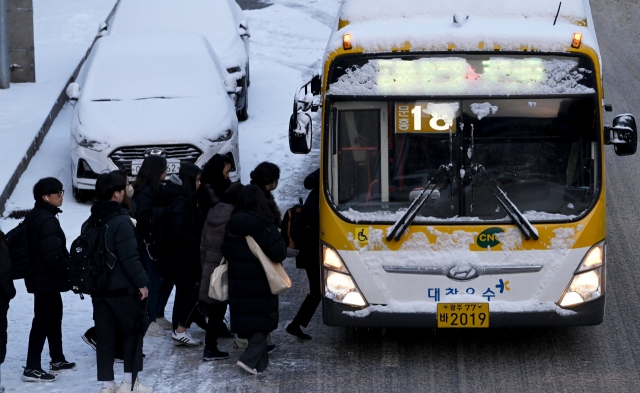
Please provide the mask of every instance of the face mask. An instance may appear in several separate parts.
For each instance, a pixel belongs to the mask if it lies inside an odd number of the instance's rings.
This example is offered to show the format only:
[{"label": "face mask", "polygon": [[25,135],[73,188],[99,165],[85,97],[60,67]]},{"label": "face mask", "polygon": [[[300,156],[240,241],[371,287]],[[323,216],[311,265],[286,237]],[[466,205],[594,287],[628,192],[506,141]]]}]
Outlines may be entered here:
[{"label": "face mask", "polygon": [[130,198],[132,198],[134,194],[134,189],[132,185],[130,183],[126,188],[126,195]]}]

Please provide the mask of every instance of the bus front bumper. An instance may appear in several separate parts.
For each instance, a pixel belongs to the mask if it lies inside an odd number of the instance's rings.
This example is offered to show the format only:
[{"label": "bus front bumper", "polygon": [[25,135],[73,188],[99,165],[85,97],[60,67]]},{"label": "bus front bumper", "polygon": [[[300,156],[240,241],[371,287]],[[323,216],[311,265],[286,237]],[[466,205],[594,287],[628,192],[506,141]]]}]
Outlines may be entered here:
[{"label": "bus front bumper", "polygon": [[[389,313],[374,311],[363,317],[353,316],[346,313],[356,310],[352,307],[334,302],[324,297],[322,302],[323,322],[328,326],[351,327],[396,328],[437,328],[437,319],[435,313]],[[605,310],[605,294],[593,301],[570,308],[575,314],[563,316],[552,311],[546,312],[517,312],[505,313],[491,312],[490,317],[490,327],[535,327],[558,326],[580,326],[597,325],[602,323]]]}]

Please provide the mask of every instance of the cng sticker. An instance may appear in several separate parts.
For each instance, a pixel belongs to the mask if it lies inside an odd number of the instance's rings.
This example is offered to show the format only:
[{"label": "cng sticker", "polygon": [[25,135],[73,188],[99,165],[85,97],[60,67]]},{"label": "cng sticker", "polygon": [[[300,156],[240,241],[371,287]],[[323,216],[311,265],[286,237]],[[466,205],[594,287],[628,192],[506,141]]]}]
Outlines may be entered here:
[{"label": "cng sticker", "polygon": [[367,227],[356,227],[355,232],[355,239],[360,243],[368,243],[369,241],[369,228]]},{"label": "cng sticker", "polygon": [[501,243],[500,242],[497,235],[505,232],[502,228],[494,227],[492,228],[488,228],[478,235],[477,240],[477,245],[482,248],[494,247]]}]

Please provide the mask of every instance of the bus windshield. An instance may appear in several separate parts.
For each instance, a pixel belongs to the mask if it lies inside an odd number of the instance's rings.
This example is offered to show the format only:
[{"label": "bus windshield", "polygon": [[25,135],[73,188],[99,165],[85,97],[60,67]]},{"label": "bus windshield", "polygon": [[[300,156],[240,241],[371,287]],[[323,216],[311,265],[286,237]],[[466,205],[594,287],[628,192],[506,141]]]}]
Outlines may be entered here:
[{"label": "bus windshield", "polygon": [[447,220],[460,221],[510,221],[494,195],[500,188],[530,221],[568,221],[576,219],[587,213],[600,193],[599,121],[595,94],[556,98],[514,98],[454,100],[413,99],[409,101],[332,101],[332,137],[328,138],[331,169],[328,173],[328,190],[337,209],[344,217],[355,221],[392,222],[401,216],[426,185],[431,194],[414,221],[423,222]]}]

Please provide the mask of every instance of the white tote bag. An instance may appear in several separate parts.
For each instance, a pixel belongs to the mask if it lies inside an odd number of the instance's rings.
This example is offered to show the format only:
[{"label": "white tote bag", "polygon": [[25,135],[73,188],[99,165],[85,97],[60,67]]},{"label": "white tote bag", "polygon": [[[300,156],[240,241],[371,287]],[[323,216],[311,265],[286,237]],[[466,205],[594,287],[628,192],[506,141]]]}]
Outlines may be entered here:
[{"label": "white tote bag", "polygon": [[260,261],[266,274],[272,294],[277,295],[284,292],[292,287],[292,283],[281,263],[274,263],[266,256],[257,243],[251,236],[246,236],[246,240],[249,247],[252,252]]},{"label": "white tote bag", "polygon": [[223,256],[219,266],[215,269],[211,275],[208,293],[208,296],[213,299],[220,301],[228,301],[228,265],[226,260]]}]

